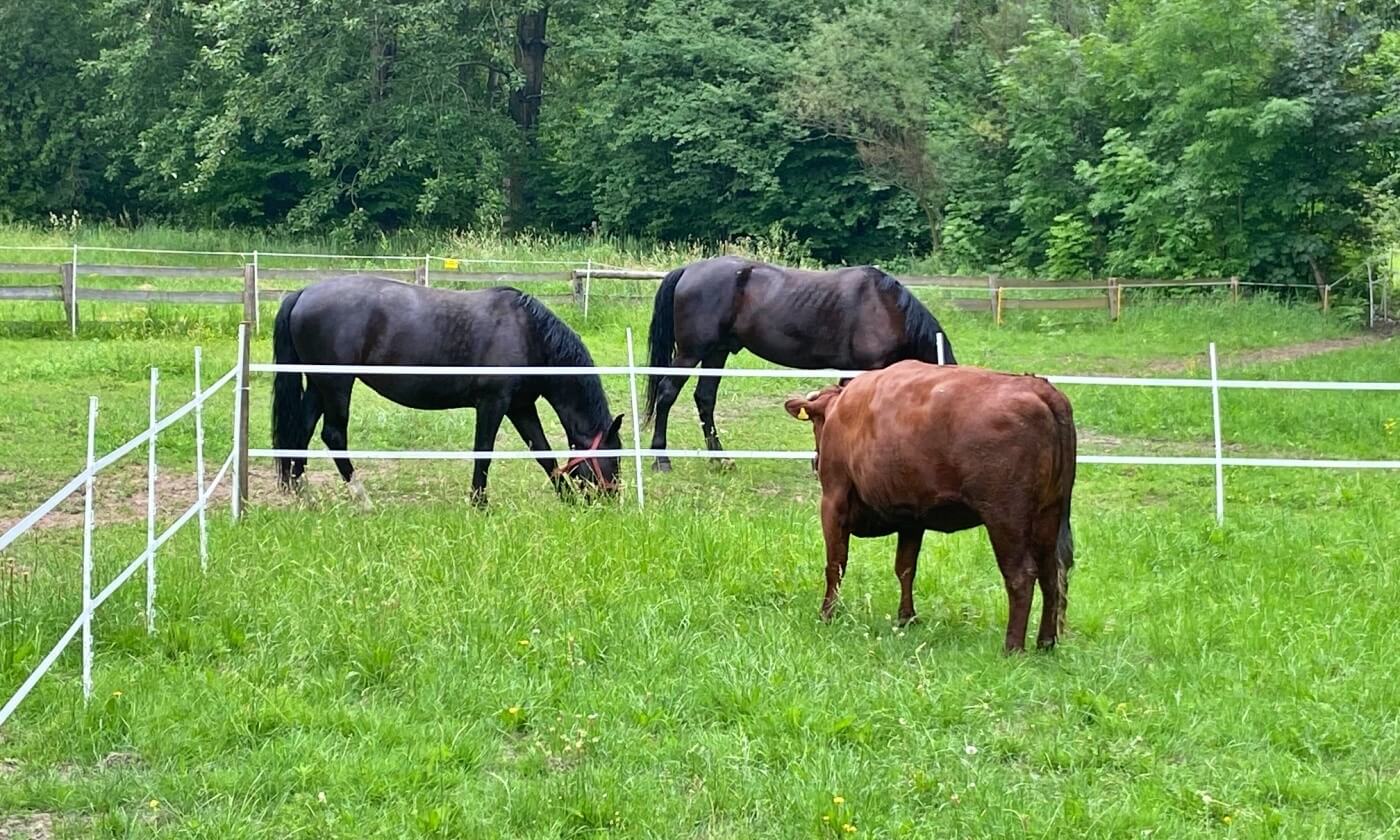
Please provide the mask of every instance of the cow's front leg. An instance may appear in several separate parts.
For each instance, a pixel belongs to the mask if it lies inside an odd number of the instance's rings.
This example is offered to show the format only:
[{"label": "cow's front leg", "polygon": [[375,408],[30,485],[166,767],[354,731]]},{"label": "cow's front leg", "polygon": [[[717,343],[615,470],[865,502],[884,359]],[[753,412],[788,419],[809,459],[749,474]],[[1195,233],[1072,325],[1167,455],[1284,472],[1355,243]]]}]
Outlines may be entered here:
[{"label": "cow's front leg", "polygon": [[828,502],[824,498],[822,512],[823,531],[826,545],[826,589],[821,608],[821,617],[823,621],[830,621],[834,612],[840,587],[847,566],[850,533],[845,524],[843,513],[837,503]]}]

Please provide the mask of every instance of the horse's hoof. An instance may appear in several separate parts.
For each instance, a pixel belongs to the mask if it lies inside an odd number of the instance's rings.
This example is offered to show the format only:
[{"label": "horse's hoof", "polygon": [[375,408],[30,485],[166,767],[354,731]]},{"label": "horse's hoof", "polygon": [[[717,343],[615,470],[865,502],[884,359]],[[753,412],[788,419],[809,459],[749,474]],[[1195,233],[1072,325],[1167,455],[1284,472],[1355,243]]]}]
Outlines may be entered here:
[{"label": "horse's hoof", "polygon": [[348,484],[350,495],[362,512],[368,512],[373,509],[373,505],[366,490],[358,478],[351,480]]},{"label": "horse's hoof", "polygon": [[917,615],[912,613],[906,616],[902,615],[897,618],[896,626],[900,628],[905,628],[917,621]]},{"label": "horse's hoof", "polygon": [[670,460],[657,459],[654,463],[652,468],[654,472],[663,473],[668,473],[672,471],[672,466]]},{"label": "horse's hoof", "polygon": [[727,472],[735,469],[737,465],[735,460],[731,458],[723,458],[715,461],[716,468],[721,471]]},{"label": "horse's hoof", "polygon": [[1053,637],[1048,639],[1041,639],[1037,640],[1037,647],[1040,652],[1047,653],[1053,653],[1057,644],[1057,639]]}]

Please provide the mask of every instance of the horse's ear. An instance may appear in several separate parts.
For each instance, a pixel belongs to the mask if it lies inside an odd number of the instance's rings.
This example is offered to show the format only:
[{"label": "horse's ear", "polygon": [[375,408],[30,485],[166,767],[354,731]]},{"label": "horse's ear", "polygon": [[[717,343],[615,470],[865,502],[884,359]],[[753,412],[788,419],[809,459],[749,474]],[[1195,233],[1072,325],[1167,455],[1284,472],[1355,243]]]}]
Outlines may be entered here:
[{"label": "horse's ear", "polygon": [[624,414],[619,414],[613,419],[607,434],[608,439],[619,436],[622,423],[624,418]]}]

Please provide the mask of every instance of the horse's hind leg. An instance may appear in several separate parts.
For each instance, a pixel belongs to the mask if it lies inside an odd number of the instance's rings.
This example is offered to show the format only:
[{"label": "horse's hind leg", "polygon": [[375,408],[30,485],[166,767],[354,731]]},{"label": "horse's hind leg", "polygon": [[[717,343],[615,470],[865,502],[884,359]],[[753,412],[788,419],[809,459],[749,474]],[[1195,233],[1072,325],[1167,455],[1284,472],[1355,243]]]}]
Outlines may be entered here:
[{"label": "horse's hind leg", "polygon": [[[329,450],[344,452],[348,447],[348,427],[350,402],[354,379],[348,375],[322,378],[321,394],[323,411],[322,439]],[[334,462],[342,478],[348,485],[352,495],[362,508],[369,509],[370,502],[361,482],[354,477],[354,466],[348,458],[335,458]]]},{"label": "horse's hind leg", "polygon": [[[694,394],[702,432],[708,451],[723,451],[718,434],[714,414],[721,376],[698,376]],[[724,350],[707,356],[702,363],[702,367],[708,369],[723,369],[728,355]],[[732,459],[725,458],[718,462],[721,468],[731,468],[735,465]]]},{"label": "horse's hind leg", "polygon": [[[314,384],[309,384],[303,397],[303,426],[293,448],[303,449],[307,448],[323,413],[322,403],[319,390]],[[290,471],[291,486],[299,493],[304,489],[303,477],[307,466],[307,458],[296,458],[291,460]]]},{"label": "horse's hind leg", "polygon": [[[654,417],[654,428],[651,449],[665,450],[667,444],[667,428],[670,411],[689,376],[680,375],[662,378],[658,386],[657,399]],[[670,366],[676,368],[692,368],[699,362],[697,358],[678,354],[673,360]],[[665,456],[657,456],[654,466],[655,471],[669,472],[671,468],[670,459]]]}]

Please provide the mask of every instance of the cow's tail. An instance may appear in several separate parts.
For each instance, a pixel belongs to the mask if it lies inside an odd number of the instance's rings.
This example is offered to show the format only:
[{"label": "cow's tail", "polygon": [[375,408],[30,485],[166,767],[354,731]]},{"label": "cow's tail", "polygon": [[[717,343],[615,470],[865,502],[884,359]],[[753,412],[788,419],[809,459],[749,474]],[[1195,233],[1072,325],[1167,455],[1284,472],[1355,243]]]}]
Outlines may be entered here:
[{"label": "cow's tail", "polygon": [[1057,622],[1057,636],[1064,630],[1069,575],[1074,563],[1074,550],[1071,523],[1071,502],[1077,462],[1077,435],[1069,402],[1063,395],[1057,392],[1052,404],[1056,427],[1056,461],[1058,468],[1058,486],[1060,495],[1061,513],[1055,551],[1060,595]]},{"label": "cow's tail", "polygon": [[[675,346],[675,323],[674,304],[675,290],[684,270],[683,266],[668,273],[662,281],[654,299],[653,313],[649,331],[649,365],[653,367],[666,367],[672,363]],[[648,377],[643,423],[649,422],[654,413],[663,376],[653,374]]]},{"label": "cow's tail", "polygon": [[[304,395],[303,374],[280,372],[274,376],[272,411],[272,441],[275,448],[299,448],[305,446],[303,427],[305,421],[303,403]],[[284,297],[275,319],[273,339],[275,363],[280,364],[299,364],[300,360],[292,341],[290,317],[302,291],[298,290]],[[279,481],[284,488],[290,486],[293,458],[276,458]]]}]

